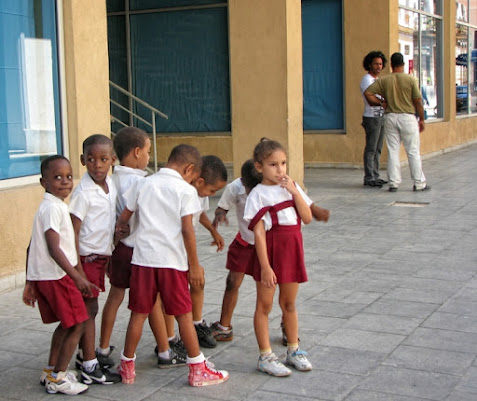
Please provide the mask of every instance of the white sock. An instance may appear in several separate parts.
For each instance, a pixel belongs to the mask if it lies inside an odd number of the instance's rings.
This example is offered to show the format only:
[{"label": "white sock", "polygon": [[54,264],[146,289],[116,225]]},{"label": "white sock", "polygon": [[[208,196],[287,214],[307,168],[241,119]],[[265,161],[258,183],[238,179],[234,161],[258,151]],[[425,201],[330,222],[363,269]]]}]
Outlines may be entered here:
[{"label": "white sock", "polygon": [[228,327],[224,326],[219,323],[218,322],[218,327],[222,330],[226,331],[230,330],[230,327]]},{"label": "white sock", "polygon": [[164,359],[169,359],[171,354],[171,350],[169,349],[163,352],[159,352],[158,356]]},{"label": "white sock", "polygon": [[110,346],[106,347],[108,348],[104,348],[98,347],[96,348],[96,352],[97,352],[102,355],[104,356],[108,356],[109,355],[111,350],[110,351]]},{"label": "white sock", "polygon": [[98,362],[97,358],[92,359],[94,360],[84,361],[83,362],[83,370],[87,372],[92,372],[97,364],[98,364]]},{"label": "white sock", "polygon": [[205,358],[202,352],[200,352],[198,356],[190,358],[191,357],[187,356],[187,360],[186,361],[188,365],[194,364],[198,364],[204,362],[205,360]]},{"label": "white sock", "polygon": [[134,354],[134,357],[130,358],[129,358],[125,356],[124,355],[124,350],[122,350],[121,353],[121,360],[130,361],[135,361],[136,357],[136,354]]},{"label": "white sock", "polygon": [[174,343],[178,341],[179,341],[178,337],[179,336],[175,335],[171,337],[168,337],[168,341],[170,342],[174,342]]},{"label": "white sock", "polygon": [[193,321],[194,325],[198,325],[203,323],[203,319],[202,319],[198,321]]}]

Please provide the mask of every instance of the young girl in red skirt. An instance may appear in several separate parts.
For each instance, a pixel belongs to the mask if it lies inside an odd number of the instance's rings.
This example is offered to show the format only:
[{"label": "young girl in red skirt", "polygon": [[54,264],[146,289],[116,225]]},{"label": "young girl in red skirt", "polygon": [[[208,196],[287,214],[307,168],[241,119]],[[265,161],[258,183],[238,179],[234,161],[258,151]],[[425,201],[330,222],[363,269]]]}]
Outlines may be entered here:
[{"label": "young girl in red skirt", "polygon": [[279,302],[283,315],[283,321],[288,341],[286,363],[300,371],[308,371],[312,369],[305,352],[298,349],[298,320],[295,302],[298,290],[298,284],[307,281],[307,276],[304,261],[303,243],[301,231],[301,222],[308,224],[312,219],[312,213],[310,209],[312,202],[299,186],[286,174],[286,152],[280,143],[265,138],[254,148],[254,164],[258,172],[262,174],[262,182],[251,191],[246,201],[244,219],[250,222],[249,229],[254,231],[256,256],[253,272],[257,290],[257,300],[254,321],[255,332],[260,352],[257,370],[279,377],[291,375],[291,370],[278,360],[271,348],[269,334],[269,321],[268,317],[273,305],[273,299],[277,283],[279,287]]}]

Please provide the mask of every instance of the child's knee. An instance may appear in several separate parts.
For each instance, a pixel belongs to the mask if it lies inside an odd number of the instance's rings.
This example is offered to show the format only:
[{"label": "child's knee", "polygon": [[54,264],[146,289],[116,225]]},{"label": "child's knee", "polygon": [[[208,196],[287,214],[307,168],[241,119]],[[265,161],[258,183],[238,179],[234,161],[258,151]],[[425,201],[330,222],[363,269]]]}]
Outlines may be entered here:
[{"label": "child's knee", "polygon": [[294,301],[280,301],[280,306],[283,312],[291,313],[296,311],[296,306]]},{"label": "child's knee", "polygon": [[88,313],[88,314],[91,319],[95,319],[96,316],[98,312],[99,307],[98,306],[98,299],[96,298],[87,298],[85,299],[85,303]]},{"label": "child's knee", "polygon": [[241,284],[241,280],[237,277],[236,276],[229,273],[226,280],[226,291],[238,291],[238,288],[239,290]]}]

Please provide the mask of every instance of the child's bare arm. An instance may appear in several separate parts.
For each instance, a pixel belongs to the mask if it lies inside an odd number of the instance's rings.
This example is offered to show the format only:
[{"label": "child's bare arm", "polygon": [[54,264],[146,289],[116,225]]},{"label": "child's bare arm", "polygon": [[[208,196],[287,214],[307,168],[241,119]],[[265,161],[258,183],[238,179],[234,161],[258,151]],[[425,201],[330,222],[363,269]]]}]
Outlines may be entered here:
[{"label": "child's bare arm", "polygon": [[189,280],[190,284],[199,287],[203,286],[205,282],[204,273],[204,269],[199,263],[197,252],[196,238],[194,229],[192,221],[192,215],[182,216],[182,233],[184,241],[184,245],[186,250],[188,260],[189,268]]},{"label": "child's bare arm", "polygon": [[126,208],[124,208],[122,212],[116,221],[114,239],[114,245],[117,245],[120,240],[125,238],[129,235],[130,231],[128,223],[131,217],[134,212]]},{"label": "child's bare arm", "polygon": [[82,224],[82,220],[70,213],[70,215],[72,222],[75,235],[75,244],[78,257],[78,263],[76,267],[75,267],[81,275],[85,278],[86,278],[86,276],[84,272],[80,258],[79,245],[79,237],[80,229]]},{"label": "child's bare arm", "polygon": [[212,245],[216,245],[217,247],[217,252],[223,250],[224,246],[224,240],[210,221],[206,213],[202,212],[200,216],[199,221],[210,233],[214,241],[210,244]]},{"label": "child's bare arm", "polygon": [[287,189],[289,193],[293,196],[298,213],[300,217],[304,224],[309,224],[312,220],[312,213],[309,206],[308,206],[295,185],[294,181],[290,177],[286,175],[280,184],[282,187]]},{"label": "child's bare arm", "polygon": [[[32,282],[31,282],[27,280],[26,281],[22,297],[24,303],[28,306],[34,307],[37,298],[35,288]],[[31,240],[30,243],[27,248],[26,253],[26,272],[27,274],[28,265],[28,261],[30,248]]]},{"label": "child's bare arm", "polygon": [[227,215],[228,210],[222,209],[224,208],[217,207],[215,211],[215,216],[213,221],[212,224],[215,228],[217,228],[219,224],[224,224],[228,225],[229,223],[226,215]]},{"label": "child's bare arm", "polygon": [[73,280],[78,289],[85,295],[91,295],[93,289],[99,290],[95,285],[91,283],[71,264],[66,256],[60,247],[60,236],[57,232],[52,229],[50,229],[45,232],[45,236],[48,249],[50,255],[55,261]]},{"label": "child's bare arm", "polygon": [[255,246],[258,259],[260,264],[261,270],[261,283],[266,287],[271,288],[275,288],[277,281],[276,276],[269,262],[266,241],[266,234],[263,220],[260,220],[254,227]]},{"label": "child's bare arm", "polygon": [[313,217],[318,221],[328,222],[330,214],[330,210],[323,208],[322,208],[318,206],[313,203],[310,207],[312,214]]}]

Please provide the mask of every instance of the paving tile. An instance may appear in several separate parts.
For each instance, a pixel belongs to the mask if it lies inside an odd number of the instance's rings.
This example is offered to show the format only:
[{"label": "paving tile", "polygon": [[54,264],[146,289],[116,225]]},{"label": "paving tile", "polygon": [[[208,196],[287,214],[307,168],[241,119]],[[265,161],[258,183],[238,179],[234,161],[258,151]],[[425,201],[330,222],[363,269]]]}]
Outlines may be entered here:
[{"label": "paving tile", "polygon": [[322,341],[322,345],[333,347],[349,348],[364,351],[370,351],[384,353],[389,353],[395,349],[406,337],[402,335],[398,335],[392,334],[352,329],[338,329],[329,335]]},{"label": "paving tile", "polygon": [[418,318],[395,316],[384,316],[381,314],[372,314],[363,312],[356,315],[348,320],[348,322],[341,328],[348,329],[352,329],[363,330],[394,334],[405,335],[409,335],[419,326],[423,319]]},{"label": "paving tile", "polygon": [[471,365],[477,355],[477,351],[459,352],[450,351],[421,347],[417,347],[404,345],[400,345],[394,351],[383,363],[383,365],[402,368],[461,376],[464,375]]},{"label": "paving tile", "polygon": [[475,350],[477,346],[477,334],[468,333],[464,333],[456,331],[425,328],[417,328],[404,342],[405,345],[410,345],[420,347],[425,347],[443,350],[462,352],[466,352]]},{"label": "paving tile", "polygon": [[358,386],[359,389],[371,390],[386,393],[419,398],[429,400],[445,400],[459,381],[459,377],[435,373],[383,366],[375,371]]},{"label": "paving tile", "polygon": [[380,299],[375,302],[364,309],[363,312],[377,314],[398,316],[420,318],[426,318],[439,306],[435,304],[389,299]]},{"label": "paving tile", "polygon": [[422,327],[435,328],[451,330],[455,330],[460,332],[471,333],[477,334],[477,316],[472,316],[452,313],[436,312],[423,322]]}]

